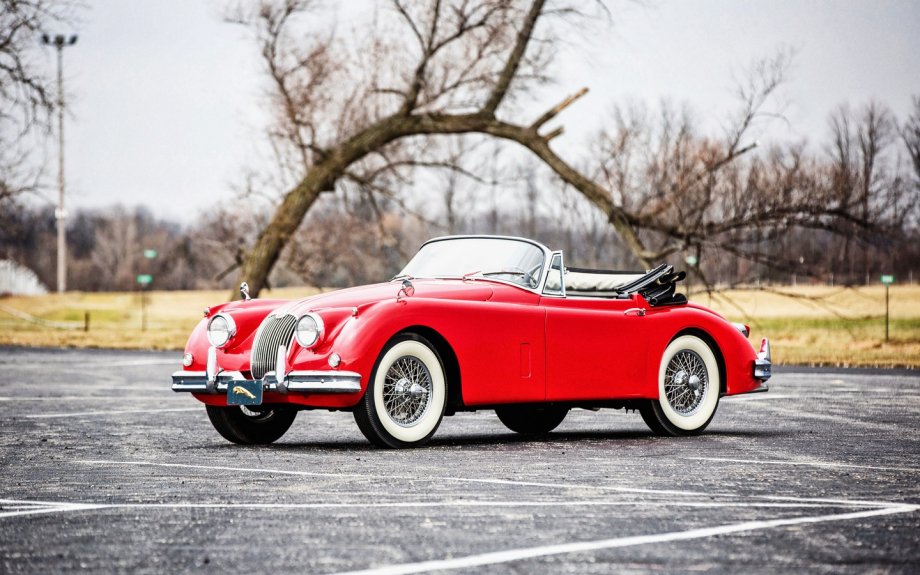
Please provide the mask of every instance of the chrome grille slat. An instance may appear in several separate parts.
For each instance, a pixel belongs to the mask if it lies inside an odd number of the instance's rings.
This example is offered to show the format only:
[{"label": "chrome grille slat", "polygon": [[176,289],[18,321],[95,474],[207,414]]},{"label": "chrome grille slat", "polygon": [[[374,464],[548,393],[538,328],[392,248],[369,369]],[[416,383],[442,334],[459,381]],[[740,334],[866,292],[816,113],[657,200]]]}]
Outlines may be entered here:
[{"label": "chrome grille slat", "polygon": [[281,316],[271,315],[264,320],[256,336],[250,358],[250,370],[254,379],[262,379],[267,372],[274,370],[275,359],[279,346],[284,345],[289,348],[297,322],[297,318],[289,313]]}]

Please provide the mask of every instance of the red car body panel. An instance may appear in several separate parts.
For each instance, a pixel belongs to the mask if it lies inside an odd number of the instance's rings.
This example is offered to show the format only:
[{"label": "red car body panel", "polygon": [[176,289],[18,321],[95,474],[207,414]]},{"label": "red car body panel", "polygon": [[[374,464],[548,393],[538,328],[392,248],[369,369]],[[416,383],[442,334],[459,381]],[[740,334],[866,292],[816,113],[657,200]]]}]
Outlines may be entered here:
[{"label": "red car body panel", "polygon": [[[514,403],[657,399],[660,360],[670,340],[689,330],[709,340],[724,369],[722,382],[727,395],[749,392],[762,383],[753,377],[752,367],[757,355],[749,341],[720,315],[694,304],[655,308],[635,293],[628,299],[548,297],[495,280],[414,280],[414,295],[397,297],[401,285],[396,282],[339,290],[298,300],[255,300],[234,302],[213,307],[193,332],[184,351],[195,359],[186,371],[204,370],[209,344],[206,334],[208,318],[219,312],[231,314],[237,326],[237,334],[224,349],[218,350],[218,364],[223,370],[238,371],[250,378],[250,353],[257,329],[266,316],[280,307],[297,316],[312,310],[322,317],[326,332],[314,349],[304,349],[293,339],[286,361],[289,369],[358,372],[361,376],[361,392],[333,395],[265,392],[264,403],[290,403],[321,408],[348,408],[360,401],[376,361],[386,343],[397,333],[420,327],[435,332],[449,344],[459,366],[463,405],[470,407]],[[194,393],[201,402],[226,406],[226,396]],[[327,361],[334,351],[342,361],[334,370]],[[645,310],[644,316],[636,313],[636,307]]]}]

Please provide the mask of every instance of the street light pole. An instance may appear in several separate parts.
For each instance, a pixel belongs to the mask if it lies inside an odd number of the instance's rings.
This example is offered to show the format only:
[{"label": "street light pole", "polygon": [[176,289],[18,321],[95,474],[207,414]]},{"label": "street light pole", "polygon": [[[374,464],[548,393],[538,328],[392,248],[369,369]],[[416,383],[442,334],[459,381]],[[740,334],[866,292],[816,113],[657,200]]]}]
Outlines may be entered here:
[{"label": "street light pole", "polygon": [[66,220],[67,214],[65,208],[64,147],[64,109],[65,105],[63,83],[63,47],[77,43],[77,36],[73,35],[67,40],[64,35],[57,35],[53,38],[44,33],[41,40],[47,45],[54,45],[57,51],[57,72],[58,94],[57,104],[59,129],[59,153],[58,176],[59,200],[55,215],[57,222],[57,284],[59,293],[66,291]]}]

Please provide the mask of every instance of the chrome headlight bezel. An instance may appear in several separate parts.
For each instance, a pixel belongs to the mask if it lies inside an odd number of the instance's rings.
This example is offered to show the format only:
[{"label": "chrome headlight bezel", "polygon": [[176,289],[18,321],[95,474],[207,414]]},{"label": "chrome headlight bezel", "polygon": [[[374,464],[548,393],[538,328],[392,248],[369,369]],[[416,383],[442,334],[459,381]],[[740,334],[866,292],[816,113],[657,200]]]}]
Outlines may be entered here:
[{"label": "chrome headlight bezel", "polygon": [[[324,325],[323,321],[319,315],[313,312],[309,312],[300,316],[295,327],[295,338],[300,346],[306,349],[310,349],[317,346],[322,341],[324,334]],[[306,339],[306,337],[301,335],[301,324],[306,319],[311,319],[315,324],[315,337],[311,340]]]},{"label": "chrome headlight bezel", "polygon": [[[219,348],[227,347],[237,332],[236,324],[231,315],[219,313],[209,320],[206,331],[208,340],[212,346]],[[225,340],[215,339],[215,335],[212,332],[212,326],[218,318],[225,320],[227,324],[227,336]]]}]

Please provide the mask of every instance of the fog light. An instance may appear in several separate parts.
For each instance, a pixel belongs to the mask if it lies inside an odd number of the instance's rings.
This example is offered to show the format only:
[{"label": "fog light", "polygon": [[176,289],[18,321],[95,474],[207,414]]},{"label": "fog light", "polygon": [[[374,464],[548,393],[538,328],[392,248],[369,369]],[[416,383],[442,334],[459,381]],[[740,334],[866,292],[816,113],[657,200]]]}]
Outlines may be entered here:
[{"label": "fog light", "polygon": [[185,367],[189,367],[193,364],[194,360],[194,356],[190,353],[186,353],[183,357],[183,361],[182,362]]},{"label": "fog light", "polygon": [[336,368],[340,365],[341,361],[341,359],[339,355],[335,353],[334,353],[329,356],[328,362],[331,367]]}]

